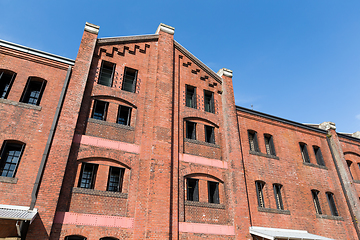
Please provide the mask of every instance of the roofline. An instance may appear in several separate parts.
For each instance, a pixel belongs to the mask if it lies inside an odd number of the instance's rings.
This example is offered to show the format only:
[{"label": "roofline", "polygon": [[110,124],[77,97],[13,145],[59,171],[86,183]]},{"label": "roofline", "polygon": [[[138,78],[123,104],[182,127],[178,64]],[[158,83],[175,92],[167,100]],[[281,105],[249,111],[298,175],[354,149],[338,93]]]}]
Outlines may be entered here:
[{"label": "roofline", "polygon": [[74,65],[75,62],[76,61],[71,59],[57,55],[49,53],[35,49],[27,47],[0,39],[0,46],[3,47],[9,48],[15,50],[30,54],[41,57],[56,61],[70,65]]},{"label": "roofline", "polygon": [[256,111],[242,107],[238,106],[236,106],[236,110],[244,112],[255,115],[261,117],[276,121],[286,124],[292,125],[293,126],[298,127],[312,131],[318,132],[320,133],[327,134],[327,131],[319,128],[313,127],[300,123],[285,119],[271,115]]},{"label": "roofline", "polygon": [[216,73],[207,66],[197,58],[190,52],[180,44],[176,41],[174,39],[174,45],[176,49],[177,49],[196,64],[203,70],[213,77],[214,78],[221,84],[222,84],[222,78]]},{"label": "roofline", "polygon": [[149,35],[142,35],[128,36],[116,37],[112,37],[98,38],[97,44],[100,45],[104,45],[120,43],[129,42],[134,42],[153,41],[157,41],[159,37],[159,34],[153,34]]},{"label": "roofline", "polygon": [[337,133],[337,134],[339,137],[354,141],[360,142],[360,139],[343,133]]}]

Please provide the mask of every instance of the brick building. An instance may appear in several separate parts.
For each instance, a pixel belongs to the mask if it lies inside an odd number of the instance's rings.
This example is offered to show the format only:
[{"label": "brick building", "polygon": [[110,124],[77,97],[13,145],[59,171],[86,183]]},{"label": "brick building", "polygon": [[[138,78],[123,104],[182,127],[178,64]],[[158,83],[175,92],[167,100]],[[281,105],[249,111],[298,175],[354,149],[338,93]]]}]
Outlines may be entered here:
[{"label": "brick building", "polygon": [[337,133],[335,124],[327,122],[317,125],[306,125],[236,106],[232,83],[232,71],[224,68],[215,73],[174,40],[174,28],[161,23],[154,35],[105,38],[96,38],[100,27],[86,23],[76,61],[0,40],[0,110],[1,114],[0,205],[0,239],[64,239],[68,240],[151,239],[359,239],[360,149],[360,133],[349,134]]}]

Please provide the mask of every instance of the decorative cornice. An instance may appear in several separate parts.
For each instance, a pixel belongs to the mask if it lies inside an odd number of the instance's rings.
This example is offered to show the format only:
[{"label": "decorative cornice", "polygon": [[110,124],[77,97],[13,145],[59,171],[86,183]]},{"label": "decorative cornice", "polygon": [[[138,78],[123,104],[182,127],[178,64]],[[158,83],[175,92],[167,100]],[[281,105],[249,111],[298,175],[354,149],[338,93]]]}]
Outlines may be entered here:
[{"label": "decorative cornice", "polygon": [[86,31],[97,35],[99,31],[99,28],[101,28],[97,25],[96,25],[86,22],[84,30]]},{"label": "decorative cornice", "polygon": [[132,36],[114,37],[103,38],[99,38],[97,42],[98,45],[106,45],[115,44],[126,43],[143,42],[154,41],[158,41],[159,37],[159,35],[157,34],[153,34],[151,35],[144,35]]},{"label": "decorative cornice", "polygon": [[222,78],[216,73],[207,66],[202,62],[186,49],[184,47],[174,40],[174,45],[177,50],[178,50],[188,58],[192,61],[204,71],[210,75],[212,77],[218,82],[221,84],[222,84]]},{"label": "decorative cornice", "polygon": [[160,31],[162,31],[172,35],[174,35],[174,32],[175,28],[165,24],[161,23],[160,23],[156,31],[156,34],[159,34]]},{"label": "decorative cornice", "polygon": [[221,76],[225,75],[224,76],[232,78],[233,76],[233,71],[229,69],[223,68],[219,70],[217,74],[221,77]]}]

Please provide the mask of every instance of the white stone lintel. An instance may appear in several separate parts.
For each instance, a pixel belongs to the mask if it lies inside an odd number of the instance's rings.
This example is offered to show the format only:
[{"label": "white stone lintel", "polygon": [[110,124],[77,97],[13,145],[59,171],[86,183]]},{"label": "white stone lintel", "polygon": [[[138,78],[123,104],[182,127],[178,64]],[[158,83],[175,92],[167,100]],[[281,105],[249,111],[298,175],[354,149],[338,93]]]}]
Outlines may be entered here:
[{"label": "white stone lintel", "polygon": [[99,30],[100,27],[96,25],[86,22],[84,30],[91,33],[98,34]]},{"label": "white stone lintel", "polygon": [[156,32],[156,34],[159,34],[160,31],[162,31],[172,35],[174,35],[174,32],[175,28],[165,24],[161,23],[160,24],[157,29]]},{"label": "white stone lintel", "polygon": [[327,130],[331,129],[336,130],[336,126],[335,123],[331,122],[324,122],[320,124],[319,127],[321,129],[323,129],[327,131]]},{"label": "white stone lintel", "polygon": [[233,74],[233,71],[229,69],[223,68],[219,70],[217,74],[221,77],[224,75],[224,76],[232,78]]}]

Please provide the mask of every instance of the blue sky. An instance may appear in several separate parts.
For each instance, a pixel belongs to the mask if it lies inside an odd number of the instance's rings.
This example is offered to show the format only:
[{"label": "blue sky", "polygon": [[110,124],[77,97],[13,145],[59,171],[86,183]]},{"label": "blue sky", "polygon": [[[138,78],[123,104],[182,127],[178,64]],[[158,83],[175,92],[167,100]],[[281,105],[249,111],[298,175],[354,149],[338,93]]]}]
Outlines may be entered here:
[{"label": "blue sky", "polygon": [[105,37],[150,34],[155,33],[158,24],[162,22],[175,27],[175,39],[192,53],[216,72],[223,66],[234,71],[233,79],[235,95],[237,105],[249,108],[276,116],[303,123],[320,123],[326,121],[336,122],[338,132],[351,132],[360,131],[360,0],[262,0],[206,1],[202,0],[166,1],[111,1],[106,0],[98,1],[84,0],[40,1],[0,0],[0,38],[9,41],[74,59],[77,53],[83,30],[86,21],[100,26],[99,37]]}]

